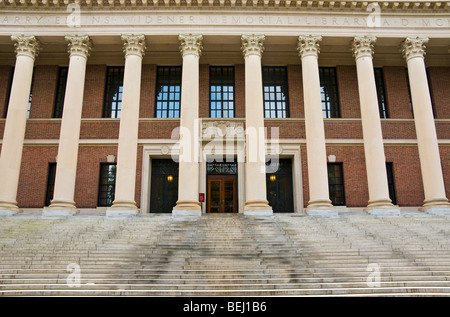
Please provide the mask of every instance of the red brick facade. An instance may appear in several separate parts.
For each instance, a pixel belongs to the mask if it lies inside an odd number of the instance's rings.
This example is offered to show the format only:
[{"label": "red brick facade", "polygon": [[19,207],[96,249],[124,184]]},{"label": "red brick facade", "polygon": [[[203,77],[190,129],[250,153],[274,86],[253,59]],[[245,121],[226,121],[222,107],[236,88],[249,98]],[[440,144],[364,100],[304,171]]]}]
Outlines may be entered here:
[{"label": "red brick facade", "polygon": [[[58,72],[58,66],[41,66],[37,65],[34,72],[30,118],[27,123],[17,200],[21,208],[39,208],[44,205],[49,162],[55,162],[61,119],[52,119]],[[397,203],[401,206],[421,206],[424,198],[417,145],[413,142],[416,137],[408,91],[407,72],[405,67],[383,67],[387,101],[390,118],[382,120],[383,139],[396,141],[385,146],[386,162],[393,162]],[[339,139],[344,141],[327,145],[327,155],[336,155],[336,162],[343,162],[346,202],[347,207],[367,206],[368,196],[362,129],[360,117],[358,89],[355,66],[337,66],[338,90],[342,119],[324,119],[326,139]],[[87,65],[80,138],[84,140],[95,139],[118,140],[120,119],[102,119],[106,72],[106,65]],[[79,208],[96,208],[97,202],[100,162],[106,162],[106,155],[117,155],[117,144],[80,145],[78,159],[75,200]],[[154,119],[155,104],[156,65],[144,65],[142,71],[139,139],[170,139],[173,129],[179,126],[179,119]],[[280,128],[280,139],[305,139],[303,92],[301,65],[287,65],[290,114],[290,119],[265,119],[266,128],[276,127]],[[450,67],[431,67],[427,69],[436,119],[450,119]],[[235,117],[245,119],[245,91],[244,64],[235,65]],[[200,102],[199,117],[209,118],[209,65],[200,64]],[[7,103],[12,66],[0,66],[0,116],[4,115]],[[450,145],[440,145],[441,158],[447,194],[450,198]],[[306,153],[304,142],[301,147],[303,199],[306,207],[309,198]],[[137,158],[136,201],[140,205],[143,147],[139,146]],[[439,139],[450,139],[450,122],[443,120],[436,120],[436,128]],[[32,144],[32,140],[53,140],[52,145]],[[0,138],[2,137],[5,120],[0,118]]]}]

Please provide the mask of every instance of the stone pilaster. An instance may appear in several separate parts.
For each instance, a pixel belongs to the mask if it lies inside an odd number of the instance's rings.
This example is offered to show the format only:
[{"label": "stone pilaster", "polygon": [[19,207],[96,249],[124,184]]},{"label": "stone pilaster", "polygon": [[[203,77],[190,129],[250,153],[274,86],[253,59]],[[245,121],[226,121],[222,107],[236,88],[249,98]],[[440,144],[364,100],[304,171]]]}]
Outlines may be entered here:
[{"label": "stone pilaster", "polygon": [[338,211],[333,207],[329,198],[328,175],[324,128],[321,99],[319,71],[318,66],[318,56],[320,49],[321,36],[305,35],[301,35],[298,39],[298,51],[301,58],[302,66],[302,76],[304,96],[305,112],[305,126],[307,150],[308,175],[310,200],[305,211],[310,215],[317,215],[336,216]]},{"label": "stone pilaster", "polygon": [[180,122],[180,140],[178,200],[172,212],[172,216],[201,216],[201,210],[199,199],[199,163],[198,159],[199,151],[198,145],[199,131],[199,60],[202,48],[202,35],[196,34],[179,34],[180,50],[183,60],[182,72]]},{"label": "stone pilaster", "polygon": [[244,209],[244,215],[269,216],[273,214],[273,209],[269,206],[266,195],[266,173],[265,158],[266,150],[264,130],[264,111],[263,90],[261,62],[262,54],[264,50],[263,43],[265,39],[265,35],[252,34],[241,36],[242,45],[242,49],[245,61],[245,100],[246,150],[245,183],[246,190],[245,194],[246,198]]},{"label": "stone pilaster", "polygon": [[136,170],[137,164],[137,154],[140,99],[142,60],[146,48],[144,35],[137,35],[133,34],[127,35],[123,34],[121,37],[124,43],[125,65],[124,73],[122,106],[120,122],[116,177],[115,199],[112,206],[107,209],[106,216],[128,216],[135,215],[139,212],[135,199]]},{"label": "stone pilaster", "polygon": [[11,90],[6,121],[4,129],[3,140],[0,157],[0,215],[12,215],[21,211],[18,207],[16,199],[18,187],[23,146],[27,117],[28,104],[31,86],[34,62],[35,58],[38,54],[39,46],[38,40],[32,35],[12,35],[11,38],[14,43],[16,55],[16,59],[14,75]]},{"label": "stone pilaster", "polygon": [[402,46],[403,55],[406,60],[407,64],[416,132],[417,137],[422,176],[425,198],[424,203],[421,209],[429,213],[438,214],[446,214],[450,213],[450,205],[446,196],[443,178],[442,169],[432,108],[432,107],[424,60],[426,44],[429,38],[419,37],[414,38],[406,38]]},{"label": "stone pilaster", "polygon": [[356,62],[360,103],[366,167],[369,195],[369,201],[366,210],[369,213],[379,215],[399,215],[399,208],[393,206],[389,197],[389,192],[387,176],[383,140],[381,125],[372,57],[374,52],[373,48],[376,38],[369,36],[364,36],[360,37],[355,37],[352,43],[352,49]]}]

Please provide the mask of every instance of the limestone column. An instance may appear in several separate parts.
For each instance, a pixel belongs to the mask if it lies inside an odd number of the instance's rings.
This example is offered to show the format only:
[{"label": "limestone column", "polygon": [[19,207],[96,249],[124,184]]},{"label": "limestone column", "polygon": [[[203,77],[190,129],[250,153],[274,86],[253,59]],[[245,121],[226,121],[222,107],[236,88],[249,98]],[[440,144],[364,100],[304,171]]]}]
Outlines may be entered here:
[{"label": "limestone column", "polygon": [[199,106],[199,60],[202,48],[202,35],[194,34],[180,34],[179,39],[181,44],[180,49],[183,59],[182,70],[180,124],[180,145],[178,187],[178,200],[172,212],[172,216],[201,216],[201,208],[199,200],[199,182],[198,137],[199,132],[198,128]]},{"label": "limestone column", "polygon": [[427,212],[435,214],[450,213],[450,205],[446,196],[441,163],[434,120],[431,101],[424,60],[425,50],[425,45],[428,41],[428,38],[418,38],[406,38],[403,44],[403,54],[407,64],[416,131],[421,169],[425,198],[424,203],[421,209]]},{"label": "limestone column", "polygon": [[80,36],[76,35],[64,37],[68,43],[68,50],[70,57],[62,118],[58,152],[54,192],[53,199],[50,206],[43,209],[43,216],[67,216],[72,215],[78,212],[74,200],[77,163],[83,98],[86,66],[87,61],[91,48],[91,43],[88,35]]},{"label": "limestone column", "polygon": [[265,158],[266,150],[264,130],[264,113],[263,90],[261,58],[264,49],[263,44],[266,36],[260,35],[250,34],[252,35],[242,35],[241,39],[242,43],[242,48],[245,60],[245,122],[246,128],[245,177],[246,199],[244,209],[244,215],[254,215],[269,216],[273,214],[273,210],[269,205],[267,200],[266,185],[266,173]]},{"label": "limestone column", "polygon": [[304,97],[305,121],[309,190],[310,199],[307,206],[306,211],[309,215],[322,215],[337,216],[337,210],[333,207],[329,198],[328,173],[324,127],[323,119],[322,108],[318,62],[318,55],[320,51],[319,44],[322,38],[321,36],[305,35],[301,35],[298,39],[298,51],[301,58],[302,66],[302,76]]},{"label": "limestone column", "polygon": [[366,167],[369,195],[369,201],[366,210],[368,213],[380,215],[399,215],[399,208],[392,205],[389,193],[383,140],[375,80],[372,58],[373,52],[373,44],[377,39],[374,37],[364,36],[362,37],[355,37],[352,44],[352,49],[356,62],[360,103]]},{"label": "limestone column", "polygon": [[112,206],[107,209],[106,216],[136,215],[139,211],[135,201],[135,191],[136,177],[137,157],[139,114],[142,64],[142,59],[146,48],[144,35],[131,35],[121,35],[121,37],[124,43],[125,65],[124,71],[122,104],[119,133],[119,139],[117,159],[116,177],[115,198]]},{"label": "limestone column", "polygon": [[12,215],[20,211],[16,199],[18,187],[23,146],[27,117],[27,113],[33,72],[34,60],[38,53],[39,45],[37,40],[34,36],[20,35],[10,36],[15,45],[16,59],[14,75],[11,90],[7,116],[4,130],[3,139],[0,157],[0,215]]}]

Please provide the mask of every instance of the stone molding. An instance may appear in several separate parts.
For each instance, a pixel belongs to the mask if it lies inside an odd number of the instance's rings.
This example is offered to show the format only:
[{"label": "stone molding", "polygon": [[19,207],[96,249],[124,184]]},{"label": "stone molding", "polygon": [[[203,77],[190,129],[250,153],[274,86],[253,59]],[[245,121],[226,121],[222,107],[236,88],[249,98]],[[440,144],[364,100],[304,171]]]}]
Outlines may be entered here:
[{"label": "stone molding", "polygon": [[70,55],[70,57],[75,56],[79,56],[87,59],[90,54],[91,49],[92,47],[92,43],[88,35],[67,35],[69,36],[65,36],[65,40],[70,43],[68,43],[68,52]]},{"label": "stone molding", "polygon": [[426,54],[425,49],[426,48],[425,44],[428,43],[429,38],[425,37],[418,37],[414,38],[408,37],[403,41],[402,48],[402,52],[403,56],[406,60],[407,61],[412,58],[419,57],[424,58],[425,54]]},{"label": "stone molding", "polygon": [[372,57],[374,53],[374,45],[373,45],[376,41],[376,37],[374,36],[356,36],[352,42],[352,50],[353,56],[357,59],[363,57],[368,57],[372,58]]},{"label": "stone molding", "polygon": [[[259,0],[221,0],[217,1],[211,0],[177,0],[173,1],[163,0],[122,0],[118,1],[106,0],[75,0],[75,3],[81,7],[103,9],[131,7],[129,8],[152,7],[173,7],[177,8],[182,7],[219,7],[217,8],[231,7],[278,8],[304,9],[333,10],[368,10],[371,3],[365,0],[349,1],[340,0],[332,1],[293,1],[289,0],[281,1]],[[411,1],[387,0],[379,3],[380,9],[385,10],[400,11],[421,10],[436,10],[449,8],[449,2],[443,1],[431,1],[427,0]],[[64,8],[68,5],[68,0],[34,0],[30,1],[16,0],[0,0],[0,7],[26,7],[59,8]]]},{"label": "stone molding", "polygon": [[317,57],[320,52],[320,43],[322,39],[322,36],[316,35],[299,35],[298,40],[297,51],[299,52],[299,56],[302,58],[308,56],[313,56]]},{"label": "stone molding", "polygon": [[142,58],[145,54],[146,45],[145,42],[145,36],[142,34],[123,34],[122,33],[121,38],[124,43],[123,47],[123,51],[126,57],[130,55],[134,55],[138,56]]},{"label": "stone molding", "polygon": [[256,55],[260,57],[261,59],[264,48],[263,43],[265,39],[265,35],[261,34],[245,34],[241,36],[242,47],[241,48],[243,52],[244,57],[246,57],[250,55]]},{"label": "stone molding", "polygon": [[203,36],[200,34],[181,34],[179,35],[180,47],[180,51],[183,57],[187,55],[195,55],[199,57],[201,56],[201,52],[203,48],[202,45]]},{"label": "stone molding", "polygon": [[19,56],[26,56],[31,58],[34,60],[37,55],[38,55],[39,51],[39,42],[34,35],[14,34],[11,36],[11,40],[14,41],[15,51],[16,55]]},{"label": "stone molding", "polygon": [[220,120],[216,121],[202,121],[202,138],[207,140],[211,139],[222,138],[244,138],[245,136],[244,125],[244,121],[233,121]]}]

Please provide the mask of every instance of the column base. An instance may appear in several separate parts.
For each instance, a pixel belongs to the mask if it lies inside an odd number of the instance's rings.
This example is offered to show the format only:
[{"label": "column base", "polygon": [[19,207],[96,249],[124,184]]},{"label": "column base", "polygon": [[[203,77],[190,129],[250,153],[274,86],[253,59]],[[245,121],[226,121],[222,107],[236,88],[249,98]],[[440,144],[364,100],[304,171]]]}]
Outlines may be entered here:
[{"label": "column base", "polygon": [[340,216],[336,208],[332,205],[330,200],[322,200],[318,201],[310,201],[306,209],[306,214],[310,216],[321,217],[336,217]]},{"label": "column base", "polygon": [[106,209],[106,216],[109,217],[130,217],[135,216],[139,213],[139,209],[137,207],[135,201],[127,202],[114,201],[112,206]]},{"label": "column base", "polygon": [[200,202],[199,202],[195,200],[183,200],[185,201],[178,200],[176,204],[172,211],[172,216],[179,217],[193,216],[197,217],[202,215],[201,207]]},{"label": "column base", "polygon": [[273,210],[271,209],[267,210],[244,210],[244,216],[259,217],[268,217],[273,216]]},{"label": "column base", "polygon": [[18,208],[17,202],[0,202],[0,216],[13,216],[18,213],[19,213],[23,212]]},{"label": "column base", "polygon": [[446,215],[450,215],[450,204],[447,199],[440,199],[442,200],[425,201],[424,204],[419,210],[431,214],[436,215],[440,215],[444,216]]},{"label": "column base", "polygon": [[390,199],[384,199],[386,200],[369,201],[368,206],[364,209],[368,214],[376,216],[400,216],[400,210],[398,206],[392,204]]},{"label": "column base", "polygon": [[340,215],[339,214],[336,208],[332,207],[333,208],[306,208],[306,214],[310,216],[317,217],[337,217]]},{"label": "column base", "polygon": [[382,216],[380,217],[389,216],[400,216],[400,209],[395,206],[392,207],[394,208],[369,208],[363,209],[369,214],[375,216]]},{"label": "column base", "polygon": [[244,210],[244,216],[261,217],[266,217],[273,216],[273,211],[271,207],[269,205],[267,200],[263,200],[259,201],[248,201],[245,203]]},{"label": "column base", "polygon": [[50,206],[44,208],[42,212],[42,216],[45,217],[69,217],[79,213],[79,210],[75,207],[75,202],[57,201],[53,200]]},{"label": "column base", "polygon": [[172,212],[172,216],[175,217],[201,217],[202,213],[202,211],[200,210],[192,210],[173,209]]}]

